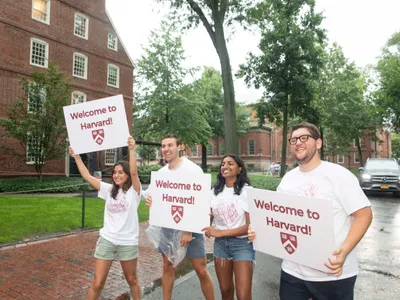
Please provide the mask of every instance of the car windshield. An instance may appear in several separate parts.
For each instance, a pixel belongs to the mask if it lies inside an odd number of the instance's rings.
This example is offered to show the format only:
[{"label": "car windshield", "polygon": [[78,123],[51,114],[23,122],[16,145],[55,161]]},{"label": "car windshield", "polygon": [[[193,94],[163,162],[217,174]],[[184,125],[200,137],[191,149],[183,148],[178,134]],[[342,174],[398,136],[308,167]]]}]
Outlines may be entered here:
[{"label": "car windshield", "polygon": [[365,167],[365,169],[376,170],[397,170],[399,169],[399,165],[394,161],[388,160],[389,161],[384,160],[380,160],[374,161],[375,160],[371,160],[369,161],[368,161]]}]

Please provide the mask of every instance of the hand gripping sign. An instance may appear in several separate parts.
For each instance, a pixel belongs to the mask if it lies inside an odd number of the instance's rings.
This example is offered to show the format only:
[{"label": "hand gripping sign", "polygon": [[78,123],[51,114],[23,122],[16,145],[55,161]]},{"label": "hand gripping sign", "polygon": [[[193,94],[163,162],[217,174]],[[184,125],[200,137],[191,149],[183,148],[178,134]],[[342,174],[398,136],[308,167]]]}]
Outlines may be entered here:
[{"label": "hand gripping sign", "polygon": [[127,140],[126,136],[129,136],[129,132],[124,103],[122,95],[119,95],[68,106],[63,107],[68,134],[70,144],[76,154],[92,152],[126,146]]},{"label": "hand gripping sign", "polygon": [[323,271],[328,271],[324,264],[328,262],[328,258],[332,257],[332,253],[335,249],[334,237],[332,204],[331,200],[281,193],[257,189],[251,189],[248,193],[248,204],[252,228],[258,236],[254,242],[255,249],[262,252]]},{"label": "hand gripping sign", "polygon": [[149,223],[152,225],[181,230],[191,232],[202,233],[202,229],[210,225],[210,200],[211,174],[205,174],[181,173],[175,174],[159,172],[152,172],[151,176],[150,193],[152,197],[152,205],[150,209]]}]

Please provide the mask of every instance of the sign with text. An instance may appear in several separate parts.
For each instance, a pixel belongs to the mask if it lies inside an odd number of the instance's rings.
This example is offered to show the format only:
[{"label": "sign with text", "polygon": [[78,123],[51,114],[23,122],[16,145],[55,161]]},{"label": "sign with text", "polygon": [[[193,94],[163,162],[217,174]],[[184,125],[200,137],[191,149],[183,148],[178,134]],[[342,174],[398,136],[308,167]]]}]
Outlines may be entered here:
[{"label": "sign with text", "polygon": [[127,146],[127,140],[129,132],[124,103],[122,95],[118,95],[101,99],[63,107],[68,134],[70,144],[76,154],[86,153]]},{"label": "sign with text", "polygon": [[210,204],[211,174],[197,174],[180,172],[176,174],[157,172],[152,172],[151,176],[150,193],[152,197],[152,205],[150,209],[149,222],[152,225],[181,230],[191,232],[202,233],[202,229],[210,225]]},{"label": "sign with text", "polygon": [[332,202],[330,200],[275,192],[258,189],[250,189],[248,200],[249,210],[252,228],[257,234],[254,244],[255,249],[262,252],[316,269],[326,272],[329,269],[323,265],[328,262],[328,258],[332,257],[332,253],[335,249],[334,236]]}]

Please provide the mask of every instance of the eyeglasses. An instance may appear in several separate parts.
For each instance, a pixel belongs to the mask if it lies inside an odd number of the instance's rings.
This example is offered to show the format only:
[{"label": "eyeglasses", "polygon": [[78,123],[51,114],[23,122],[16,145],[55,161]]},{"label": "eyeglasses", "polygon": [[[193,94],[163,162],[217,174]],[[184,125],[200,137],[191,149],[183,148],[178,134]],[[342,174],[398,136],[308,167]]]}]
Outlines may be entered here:
[{"label": "eyeglasses", "polygon": [[309,137],[314,138],[312,139],[316,139],[316,138],[309,134],[304,134],[306,135],[302,135],[298,137],[293,137],[288,139],[288,140],[291,145],[295,145],[297,142],[297,140],[301,140],[299,141],[302,142],[302,143],[308,141]]}]

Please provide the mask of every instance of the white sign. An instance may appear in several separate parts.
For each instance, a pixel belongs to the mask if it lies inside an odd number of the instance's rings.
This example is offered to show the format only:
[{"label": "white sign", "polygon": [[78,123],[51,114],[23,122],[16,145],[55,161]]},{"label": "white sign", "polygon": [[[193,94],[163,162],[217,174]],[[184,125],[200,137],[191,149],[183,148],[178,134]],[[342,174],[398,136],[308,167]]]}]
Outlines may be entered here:
[{"label": "white sign", "polygon": [[118,95],[101,99],[63,107],[65,120],[70,144],[76,154],[86,153],[127,146],[127,139],[129,136],[129,132],[124,103],[122,95]]},{"label": "white sign", "polygon": [[150,193],[152,197],[152,204],[149,217],[149,223],[152,225],[181,230],[191,232],[202,233],[202,229],[210,225],[210,204],[211,174],[205,174],[181,173],[175,174],[159,172],[152,172],[151,177]]},{"label": "white sign", "polygon": [[326,272],[329,270],[323,263],[329,263],[328,258],[332,257],[332,253],[335,249],[334,237],[332,200],[281,193],[257,189],[250,189],[248,201],[251,225],[256,234],[256,238],[254,242],[254,246],[256,250]]}]

